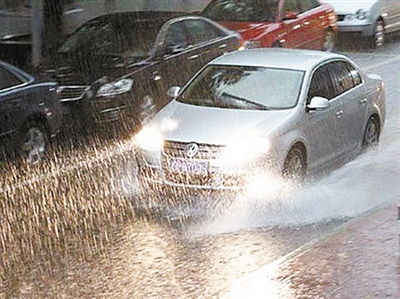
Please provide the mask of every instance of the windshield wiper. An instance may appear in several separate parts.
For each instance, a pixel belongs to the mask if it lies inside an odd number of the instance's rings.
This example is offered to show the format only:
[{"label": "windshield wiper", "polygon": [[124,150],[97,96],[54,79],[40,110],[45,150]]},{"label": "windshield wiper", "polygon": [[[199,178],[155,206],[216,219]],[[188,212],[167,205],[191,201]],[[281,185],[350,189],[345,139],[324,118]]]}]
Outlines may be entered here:
[{"label": "windshield wiper", "polygon": [[246,99],[223,92],[219,98],[219,100],[225,101],[224,100],[232,99],[236,101],[239,101],[247,105],[247,107],[251,107],[256,108],[260,110],[268,110],[270,109],[266,106],[260,103],[254,102]]}]

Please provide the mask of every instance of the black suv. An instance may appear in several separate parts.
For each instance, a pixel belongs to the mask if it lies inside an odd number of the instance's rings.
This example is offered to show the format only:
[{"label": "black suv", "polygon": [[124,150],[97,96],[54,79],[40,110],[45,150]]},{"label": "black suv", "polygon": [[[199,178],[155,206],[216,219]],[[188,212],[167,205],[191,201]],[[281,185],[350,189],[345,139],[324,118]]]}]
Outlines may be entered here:
[{"label": "black suv", "polygon": [[92,123],[118,121],[118,125],[137,124],[144,116],[144,112],[151,108],[156,111],[168,102],[167,91],[171,86],[178,85],[182,86],[205,64],[214,58],[228,51],[238,49],[241,41],[238,33],[230,31],[218,24],[206,18],[195,16],[183,16],[179,13],[169,12],[128,12],[105,15],[89,21],[74,32],[59,49],[57,57],[52,57],[46,68],[46,74],[58,81],[61,87],[61,101],[70,108],[72,118],[81,121],[88,120]]},{"label": "black suv", "polygon": [[60,130],[63,112],[59,99],[59,91],[57,83],[38,80],[17,68],[6,63],[0,61],[0,160],[8,159],[11,157],[23,156],[28,162],[35,162],[43,158],[46,152],[49,139],[55,136]]}]

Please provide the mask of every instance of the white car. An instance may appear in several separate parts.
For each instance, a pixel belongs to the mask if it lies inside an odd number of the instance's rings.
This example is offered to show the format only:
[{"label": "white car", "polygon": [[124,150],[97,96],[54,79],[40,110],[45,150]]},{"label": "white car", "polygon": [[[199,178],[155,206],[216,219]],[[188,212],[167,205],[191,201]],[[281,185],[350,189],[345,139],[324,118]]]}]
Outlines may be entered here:
[{"label": "white car", "polygon": [[337,24],[339,32],[360,33],[363,37],[368,38],[372,47],[379,47],[383,45],[385,41],[385,34],[400,30],[400,0],[323,0],[323,2],[330,4],[334,9],[338,17]]},{"label": "white car", "polygon": [[135,137],[140,181],[152,186],[157,185],[204,189],[233,189],[244,186],[254,178],[267,173],[297,179],[319,171],[342,159],[354,156],[364,148],[378,143],[385,118],[385,98],[382,79],[377,75],[365,73],[345,56],[325,52],[289,49],[254,49],[234,52],[215,59],[203,68],[180,92],[176,87],[169,90],[177,97],[161,110]]}]

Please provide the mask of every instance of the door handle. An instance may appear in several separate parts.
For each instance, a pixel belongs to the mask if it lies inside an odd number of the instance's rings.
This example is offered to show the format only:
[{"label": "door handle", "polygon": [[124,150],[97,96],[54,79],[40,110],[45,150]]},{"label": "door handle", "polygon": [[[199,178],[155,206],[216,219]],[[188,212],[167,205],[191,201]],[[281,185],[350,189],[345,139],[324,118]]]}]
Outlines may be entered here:
[{"label": "door handle", "polygon": [[365,104],[369,101],[367,100],[369,99],[365,98],[361,100],[360,99],[360,103],[364,105]]},{"label": "door handle", "polygon": [[303,24],[306,26],[310,25],[310,22],[309,21],[305,21]]},{"label": "door handle", "polygon": [[223,44],[218,47],[220,49],[225,49],[227,46],[227,44]]},{"label": "door handle", "polygon": [[294,26],[293,25],[293,30],[297,30],[301,28],[301,26],[302,25],[298,24]]},{"label": "door handle", "polygon": [[194,60],[198,58],[199,58],[200,55],[196,54],[191,56],[190,57],[189,55],[188,60]]},{"label": "door handle", "polygon": [[336,112],[336,115],[339,119],[344,113],[344,111],[342,110],[340,110]]}]

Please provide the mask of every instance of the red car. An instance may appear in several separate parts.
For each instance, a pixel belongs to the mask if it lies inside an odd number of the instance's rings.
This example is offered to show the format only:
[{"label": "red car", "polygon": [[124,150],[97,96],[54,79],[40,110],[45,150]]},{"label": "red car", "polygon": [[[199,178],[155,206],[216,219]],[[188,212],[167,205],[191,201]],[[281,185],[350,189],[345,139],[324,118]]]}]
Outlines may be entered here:
[{"label": "red car", "polygon": [[323,4],[316,0],[212,0],[207,7],[203,10],[202,15],[218,22],[230,29],[238,31],[243,38],[244,46],[248,48],[257,47],[270,47],[303,48],[331,51],[335,48],[336,33],[337,29],[336,22],[336,16],[332,7],[327,4]]}]

